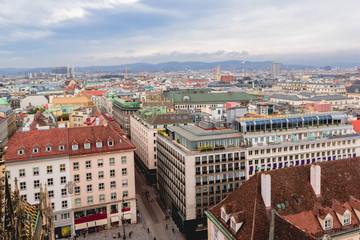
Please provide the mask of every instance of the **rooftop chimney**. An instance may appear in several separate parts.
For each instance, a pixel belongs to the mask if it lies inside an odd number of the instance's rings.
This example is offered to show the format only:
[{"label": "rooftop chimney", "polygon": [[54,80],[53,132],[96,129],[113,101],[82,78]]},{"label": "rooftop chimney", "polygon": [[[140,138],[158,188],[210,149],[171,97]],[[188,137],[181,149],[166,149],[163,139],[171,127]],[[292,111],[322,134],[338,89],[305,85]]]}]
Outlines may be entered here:
[{"label": "rooftop chimney", "polygon": [[271,209],[271,176],[268,174],[261,173],[261,193],[266,209]]},{"label": "rooftop chimney", "polygon": [[317,198],[319,196],[321,195],[321,167],[318,165],[311,165],[310,170],[310,182],[313,189]]}]

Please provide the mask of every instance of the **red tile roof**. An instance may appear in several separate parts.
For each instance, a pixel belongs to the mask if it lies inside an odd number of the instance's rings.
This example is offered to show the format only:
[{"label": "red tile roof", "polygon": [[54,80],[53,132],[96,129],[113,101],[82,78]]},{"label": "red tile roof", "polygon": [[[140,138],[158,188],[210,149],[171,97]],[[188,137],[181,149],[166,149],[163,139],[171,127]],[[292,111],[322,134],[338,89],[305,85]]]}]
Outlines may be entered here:
[{"label": "red tile roof", "polygon": [[[70,128],[60,129],[58,128],[46,130],[31,130],[27,132],[17,132],[6,145],[6,152],[4,156],[5,161],[14,161],[29,160],[37,158],[45,158],[65,155],[72,156],[107,152],[127,150],[135,150],[135,146],[129,141],[122,136],[111,127],[100,125],[98,126],[90,126]],[[102,148],[96,148],[96,141],[100,141],[102,141]],[[84,149],[84,142],[90,142],[90,149]],[[78,150],[73,150],[71,145],[77,143],[78,143]],[[39,153],[33,153],[32,149],[38,146],[39,148]],[[44,151],[46,146],[52,146],[52,150],[48,152]],[[108,146],[108,139],[113,139],[113,146]],[[65,150],[59,150],[59,145],[65,145]],[[20,155],[18,154],[18,150],[25,150],[24,154]]]},{"label": "red tile roof", "polygon": [[[316,197],[310,183],[310,165],[305,165],[270,171],[266,172],[271,175],[271,202],[272,208],[276,210],[279,222],[287,223],[287,227],[284,225],[277,225],[275,220],[275,239],[317,239],[325,234],[317,218],[322,217],[329,213],[333,216],[333,229],[325,232],[331,234],[353,229],[358,228],[360,225],[353,208],[360,208],[360,191],[358,184],[360,181],[360,158],[353,158],[319,163],[318,164],[321,168],[321,197]],[[235,236],[238,239],[251,239],[251,236],[257,236],[253,239],[268,239],[270,226],[270,213],[265,207],[261,194],[261,173],[256,174],[225,199],[217,205],[209,210],[225,228],[227,224],[220,220],[220,209],[224,204],[228,205],[236,202],[236,205],[232,205],[232,212],[236,213],[244,210],[244,224]],[[351,225],[346,226],[342,226],[335,212],[343,212],[346,207],[351,213]],[[284,237],[290,230],[293,231],[293,236]],[[283,204],[284,208],[278,208],[278,204]]]},{"label": "red tile roof", "polygon": [[[135,149],[135,146],[131,142],[126,140],[123,136],[119,135],[115,130],[108,126],[104,126],[98,125],[100,126],[92,126],[80,127],[68,128],[68,134],[69,142],[75,141],[79,143],[78,146],[78,150],[73,150],[71,146],[69,148],[69,155],[71,156],[89,154],[105,152],[118,151],[124,150]],[[90,140],[90,149],[84,149],[84,143],[86,140]],[[113,146],[109,146],[107,139],[110,137],[115,140]],[[99,141],[103,142],[101,148],[97,148],[95,144]]]},{"label": "red tile roof", "polygon": [[[31,130],[27,132],[17,132],[9,141],[6,145],[6,152],[4,156],[5,161],[13,161],[28,160],[38,158],[54,157],[55,156],[67,155],[67,150],[59,150],[59,144],[64,142],[67,146],[67,129],[50,129],[48,130]],[[52,146],[52,152],[45,152],[45,146],[49,144]],[[36,144],[38,145],[40,149],[38,153],[33,153],[32,151]],[[18,150],[22,150],[26,150],[23,155],[18,155]]]},{"label": "red tile roof", "polygon": [[226,82],[233,82],[234,80],[234,76],[232,76],[228,75],[230,76],[221,76],[221,80],[219,81]]},{"label": "red tile roof", "polygon": [[93,91],[83,91],[84,93],[95,96],[100,96],[107,92],[107,90],[95,90]]}]

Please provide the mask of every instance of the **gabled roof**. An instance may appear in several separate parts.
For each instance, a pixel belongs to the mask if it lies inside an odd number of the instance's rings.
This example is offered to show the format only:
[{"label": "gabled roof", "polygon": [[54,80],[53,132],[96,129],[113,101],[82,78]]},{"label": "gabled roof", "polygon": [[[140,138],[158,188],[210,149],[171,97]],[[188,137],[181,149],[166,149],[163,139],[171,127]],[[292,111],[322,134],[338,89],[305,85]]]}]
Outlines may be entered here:
[{"label": "gabled roof", "polygon": [[[325,234],[332,234],[342,232],[351,229],[357,229],[360,225],[353,208],[360,208],[360,188],[357,186],[360,181],[360,158],[347,159],[317,163],[321,168],[321,196],[317,198],[310,183],[310,165],[302,165],[288,168],[266,171],[271,177],[271,206],[276,212],[274,231],[275,235],[275,239],[316,239],[323,236],[325,233],[322,228],[317,217],[324,217],[330,213],[333,217],[333,226],[332,230],[328,230]],[[236,205],[232,205],[232,213],[244,211],[244,224],[235,236],[238,239],[251,239],[251,236],[257,236],[253,239],[268,239],[271,219],[269,210],[266,209],[261,194],[261,173],[257,173],[221,202],[209,210],[226,229],[227,225],[220,219],[220,208],[224,205],[230,205],[236,201]],[[336,216],[335,212],[342,212],[346,207],[351,213],[351,225],[343,226]],[[295,234],[290,237],[284,237],[292,231]],[[333,205],[338,202],[341,207]],[[277,225],[277,221],[285,224]]]},{"label": "gabled roof", "polygon": [[[44,130],[31,130],[27,132],[17,132],[9,141],[6,145],[8,147],[4,156],[5,161],[17,161],[29,159],[60,156],[66,154],[66,151],[60,151],[57,147],[53,148],[51,152],[42,151],[41,149],[39,153],[32,153],[32,149],[35,144],[44,149],[48,144],[53,144],[51,145],[58,146],[62,142],[67,142],[67,129],[58,129],[54,129]],[[18,148],[23,146],[25,150],[25,154],[22,155],[18,155]]]},{"label": "gabled roof", "polygon": [[[116,151],[129,150],[134,150],[135,146],[129,141],[119,134],[112,128],[108,126],[98,125],[100,126],[90,126],[80,127],[68,128],[68,132],[69,142],[74,141],[82,143],[88,140],[93,143],[89,149],[84,149],[83,144],[80,144],[77,150],[69,149],[69,155],[72,156],[87,154],[95,153]],[[107,139],[110,137],[114,140],[114,145],[110,147],[107,143],[103,143],[101,148],[96,148],[96,142],[102,139]]]},{"label": "gabled roof", "polygon": [[[60,156],[73,156],[87,154],[127,150],[134,150],[135,146],[131,142],[127,140],[111,127],[100,125],[98,126],[91,126],[59,129],[59,128],[44,130],[31,130],[27,132],[17,132],[6,145],[6,153],[3,155],[6,162],[28,160],[39,158],[46,158]],[[114,143],[112,147],[108,146],[107,142],[103,144],[101,148],[96,148],[96,141],[99,139],[113,139]],[[56,147],[47,153],[44,148],[50,144]],[[32,150],[35,145],[39,145],[40,151],[37,153],[32,153]],[[84,149],[84,143],[92,143],[90,149]],[[70,145],[78,145],[78,150],[72,150],[72,147],[66,147]],[[24,149],[25,153],[21,155],[18,155],[18,149]],[[65,145],[65,150],[60,150],[57,146]]]}]

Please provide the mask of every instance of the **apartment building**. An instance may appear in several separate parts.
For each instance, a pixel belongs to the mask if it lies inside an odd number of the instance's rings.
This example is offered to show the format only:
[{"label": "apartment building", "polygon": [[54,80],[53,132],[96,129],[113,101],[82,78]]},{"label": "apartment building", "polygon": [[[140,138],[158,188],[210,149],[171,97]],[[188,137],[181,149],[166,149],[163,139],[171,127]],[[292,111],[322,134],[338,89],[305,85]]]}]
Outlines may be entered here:
[{"label": "apartment building", "polygon": [[357,186],[359,181],[360,157],[312,164],[258,173],[252,177],[224,200],[206,212],[208,219],[208,239],[228,240],[245,239],[289,239],[300,240],[307,239],[311,240],[322,239],[359,239],[360,209],[360,194]]},{"label": "apartment building", "polygon": [[121,224],[123,219],[130,223],[136,223],[135,181],[133,156],[135,148],[132,144],[111,127],[105,125],[62,129],[34,130],[27,132],[18,132],[7,145],[6,152],[4,156],[7,172],[12,188],[14,188],[15,180],[19,182],[20,195],[30,203],[35,205],[39,203],[39,188],[46,185],[54,211],[55,233],[59,238],[67,238],[86,228],[90,233]]},{"label": "apartment building", "polygon": [[277,90],[293,91],[308,92],[327,94],[339,94],[343,95],[347,92],[344,84],[332,83],[322,83],[300,82],[279,82],[274,84],[273,88]]},{"label": "apartment building", "polygon": [[165,131],[159,131],[157,135],[158,181],[160,196],[172,211],[172,215],[175,221],[187,231],[201,231],[206,224],[204,220],[204,212],[211,206],[219,202],[257,172],[318,162],[329,161],[359,156],[360,152],[359,144],[360,135],[355,132],[352,125],[348,124],[346,113],[329,113],[294,115],[274,115],[257,119],[249,118],[239,118],[233,123],[234,129],[225,128],[220,125],[204,123],[199,126],[168,126]]},{"label": "apartment building", "polygon": [[[55,233],[64,232],[71,233],[72,227],[72,209],[71,196],[65,186],[70,180],[70,175],[67,136],[67,129],[50,129],[45,131],[36,130],[32,130],[28,132],[18,132],[13,136],[5,147],[5,152],[4,157],[8,179],[12,189],[15,190],[15,182],[18,181],[20,196],[26,201],[33,205],[38,205],[40,198],[40,187],[47,187],[49,198],[52,204],[54,219]],[[71,235],[66,235],[63,237],[68,237]]]},{"label": "apartment building", "polygon": [[156,184],[156,171],[157,167],[156,144],[156,134],[158,130],[164,130],[166,126],[185,125],[191,123],[191,118],[188,112],[167,112],[167,107],[163,106],[159,107],[152,107],[148,106],[138,111],[132,116],[130,118],[130,124],[132,140],[133,143],[136,147],[136,156],[137,164],[144,172],[148,180],[152,184]]},{"label": "apartment building", "polygon": [[140,102],[126,102],[118,99],[113,101],[113,117],[116,122],[125,133],[130,137],[131,137],[130,128],[130,116],[140,109]]},{"label": "apartment building", "polygon": [[226,102],[237,102],[242,103],[255,102],[261,100],[253,95],[248,94],[244,92],[234,92],[212,91],[212,89],[183,89],[185,90],[169,91],[164,91],[164,96],[165,98],[174,102],[175,110],[180,109],[191,109],[197,112],[204,112],[212,114],[213,109],[225,111],[225,106]]}]

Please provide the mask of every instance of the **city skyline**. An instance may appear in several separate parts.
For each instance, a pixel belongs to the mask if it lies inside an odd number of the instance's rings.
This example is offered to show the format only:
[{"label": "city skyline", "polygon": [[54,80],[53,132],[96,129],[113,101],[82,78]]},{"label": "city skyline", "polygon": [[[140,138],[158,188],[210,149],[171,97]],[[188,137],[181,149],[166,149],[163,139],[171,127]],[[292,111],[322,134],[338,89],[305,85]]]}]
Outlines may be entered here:
[{"label": "city skyline", "polygon": [[39,0],[28,2],[18,0],[1,2],[0,21],[0,29],[4,35],[0,39],[0,67],[41,67],[65,65],[70,62],[77,66],[100,65],[113,65],[138,62],[156,63],[170,61],[221,61],[233,59],[242,59],[250,61],[277,61],[289,64],[325,65],[330,64],[356,62],[360,54],[357,29],[360,21],[355,9],[359,7],[360,3],[352,0],[339,2],[331,1],[259,1],[248,3],[228,0],[224,2],[212,1],[149,1],[127,0],[79,1],[51,1]]}]

